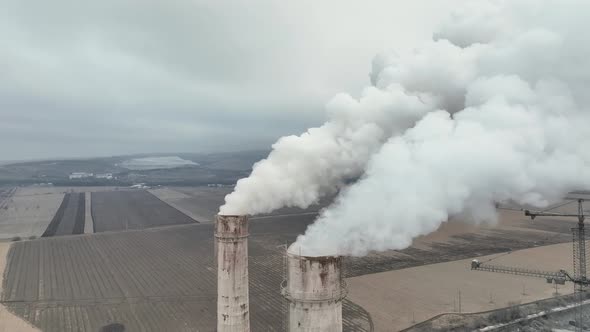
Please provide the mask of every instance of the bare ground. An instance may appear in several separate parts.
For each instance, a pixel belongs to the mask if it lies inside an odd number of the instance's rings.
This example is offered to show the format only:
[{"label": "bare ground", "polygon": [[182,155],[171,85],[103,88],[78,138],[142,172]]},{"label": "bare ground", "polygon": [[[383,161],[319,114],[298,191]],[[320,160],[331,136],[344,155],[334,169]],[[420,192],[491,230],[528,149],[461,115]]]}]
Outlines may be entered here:
[{"label": "bare ground", "polygon": [[[397,331],[442,313],[459,311],[459,291],[462,312],[474,312],[506,307],[511,302],[529,302],[553,296],[555,290],[554,286],[546,283],[544,279],[538,279],[470,270],[471,259],[461,260],[356,277],[347,279],[350,291],[349,299],[365,308],[371,315],[377,331]],[[492,262],[495,264],[553,271],[563,269],[572,270],[570,243],[559,244],[517,251],[507,255],[492,255],[478,258],[482,260],[498,257]],[[571,285],[559,286],[559,292],[563,294],[574,291]]]},{"label": "bare ground", "polygon": [[[8,268],[3,281],[6,290],[1,299],[12,311],[45,331],[96,331],[109,324],[122,324],[130,331],[214,331],[216,319],[216,274],[213,249],[213,225],[194,223],[139,231],[111,232],[62,237],[55,237],[15,243],[10,251]],[[269,238],[286,237],[291,241],[312,218],[306,219],[304,223],[290,217],[274,220],[255,221],[251,228],[249,247],[251,321],[253,331],[281,331],[286,312],[279,288],[282,278],[282,255],[278,248],[269,245]],[[347,299],[343,307],[344,331],[364,332],[369,330],[370,320],[365,310]],[[21,264],[25,261],[32,264]]]},{"label": "bare ground", "polygon": [[93,223],[91,211],[91,203],[92,205],[91,198],[91,194],[90,192],[86,192],[85,197],[85,214],[84,233],[86,234],[93,233],[94,226]]},{"label": "bare ground", "polygon": [[19,188],[13,196],[6,202],[6,206],[0,210],[0,239],[8,239],[17,236],[23,238],[33,236],[37,237],[41,236],[49,224],[59,207],[65,194],[53,193],[48,193],[35,189],[23,188]]},{"label": "bare ground", "polygon": [[[75,236],[70,239],[47,239],[19,243],[11,258],[13,270],[3,281],[11,288],[11,294],[2,296],[5,301],[25,301],[21,304],[11,304],[11,310],[36,325],[53,331],[76,330],[63,327],[59,317],[78,317],[81,330],[92,330],[108,323],[123,321],[130,327],[152,326],[158,328],[189,326],[213,326],[214,312],[210,305],[214,295],[209,292],[214,283],[214,267],[210,265],[212,242],[210,225],[192,225],[145,231]],[[506,290],[504,285],[518,277],[469,271],[466,258],[557,243],[571,240],[570,229],[576,222],[559,219],[538,219],[532,224],[520,211],[502,210],[499,226],[476,227],[458,221],[447,223],[436,233],[417,239],[412,247],[405,250],[374,253],[366,257],[346,260],[346,275],[350,277],[351,295],[345,306],[349,320],[371,321],[364,308],[372,314],[377,331],[393,331],[414,319],[420,321],[436,314],[458,308],[458,295],[453,306],[453,299],[461,288],[463,312],[471,307],[483,306],[490,301],[490,291],[494,302],[503,307],[510,297],[522,293],[521,283]],[[270,216],[251,220],[251,284],[253,297],[252,312],[260,327],[270,326],[281,319],[281,299],[277,289],[280,282],[282,261],[276,246],[293,241],[314,219],[313,214]],[[212,217],[223,200],[222,188],[210,188],[216,195],[207,195],[203,188],[174,188],[176,198],[190,206],[197,206]],[[117,228],[126,220],[153,218],[167,222],[167,215],[154,215],[149,204],[131,204],[127,201],[102,207],[110,220],[118,219]],[[550,296],[553,290],[541,280],[542,290],[526,284],[524,297]],[[571,255],[556,250],[552,259],[557,262],[569,262]],[[423,268],[422,272],[397,277],[394,273]],[[373,282],[362,279],[387,275]],[[32,260],[40,263],[28,266],[21,263]],[[178,317],[169,317],[166,312],[178,312]],[[423,266],[422,265],[457,260],[461,261]],[[498,258],[497,263],[512,264]],[[493,282],[507,278],[500,285]],[[28,276],[22,282],[18,275]],[[416,296],[414,303],[407,299]],[[536,284],[536,280],[524,279]]]},{"label": "bare ground", "polygon": [[192,197],[179,191],[166,188],[160,188],[149,190],[152,194],[176,209],[198,222],[212,222],[216,211],[211,216],[211,209],[206,209],[203,204],[198,204],[195,198]]},{"label": "bare ground", "polygon": [[[538,279],[470,270],[471,258],[456,261],[359,276],[347,279],[350,289],[349,298],[366,309],[372,316],[376,331],[397,331],[442,313],[459,311],[459,291],[461,294],[461,308],[463,312],[473,312],[505,307],[511,302],[529,302],[553,296],[554,286],[546,283],[544,279]],[[475,226],[456,221],[444,224],[437,232],[416,239],[412,247],[401,251],[400,255],[418,249],[426,250],[440,248],[454,248],[476,257],[485,253],[486,236],[503,234],[490,244],[501,251],[515,250],[514,242],[518,237],[520,241],[531,241],[529,246],[534,248],[516,251],[509,254],[499,254],[480,257],[480,260],[499,257],[493,260],[494,264],[552,271],[564,269],[572,272],[572,242],[551,245],[547,244],[571,240],[570,229],[576,224],[570,219],[560,218],[538,219],[533,223],[525,217],[521,211],[499,210],[499,222],[495,225]],[[574,291],[571,285],[559,286],[559,292],[563,294]],[[474,241],[479,242],[479,247],[474,245]],[[446,250],[439,250],[440,254],[444,254]]]},{"label": "bare ground", "polygon": [[[11,312],[2,304],[0,304],[0,332],[28,332],[41,331],[34,327],[29,323]],[[5,243],[0,243],[0,272],[3,276],[6,263],[6,258],[10,245],[10,243],[3,242]],[[0,297],[3,290],[0,284]]]},{"label": "bare ground", "polygon": [[45,231],[42,236],[45,237],[65,235],[78,234],[84,233],[85,215],[85,193],[66,193],[63,202]]},{"label": "bare ground", "polygon": [[[169,187],[150,190],[150,192],[170,205],[194,219],[200,222],[212,222],[221,205],[223,205],[225,196],[233,191],[233,187],[210,187],[203,186],[199,187]],[[333,197],[328,197],[323,199],[317,204],[315,204],[305,209],[290,207],[279,209],[268,214],[255,216],[257,219],[266,218],[272,216],[317,212],[332,201]]]},{"label": "bare ground", "polygon": [[193,219],[172,207],[147,191],[143,190],[136,190],[132,191],[93,192],[91,210],[94,227],[94,232],[115,231],[149,228],[158,226],[196,223]]},{"label": "bare ground", "polygon": [[31,195],[60,194],[71,193],[96,192],[108,191],[123,190],[132,190],[127,187],[100,186],[73,186],[69,187],[59,186],[31,186],[27,187],[22,187],[18,190],[24,194]]},{"label": "bare ground", "polygon": [[229,194],[234,189],[227,187],[218,188],[216,187],[175,187],[171,188],[163,188],[149,191],[167,203],[196,220],[200,222],[212,222],[220,207],[223,204],[225,195]]}]

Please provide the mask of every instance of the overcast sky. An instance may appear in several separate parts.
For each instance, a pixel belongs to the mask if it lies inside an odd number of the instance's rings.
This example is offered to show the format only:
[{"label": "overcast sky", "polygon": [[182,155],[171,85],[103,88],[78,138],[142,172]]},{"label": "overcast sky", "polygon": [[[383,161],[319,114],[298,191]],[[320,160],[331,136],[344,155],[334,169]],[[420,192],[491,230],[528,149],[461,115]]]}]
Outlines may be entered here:
[{"label": "overcast sky", "polygon": [[356,95],[369,83],[370,60],[377,53],[387,51],[404,52],[430,38],[437,23],[463,0],[386,0],[372,1],[316,0],[280,1],[272,0],[240,1],[136,0],[66,1],[0,0],[0,160],[101,156],[131,153],[225,151],[268,148],[279,136],[300,133],[308,127],[321,124],[324,119],[324,105],[335,93],[343,91]]}]

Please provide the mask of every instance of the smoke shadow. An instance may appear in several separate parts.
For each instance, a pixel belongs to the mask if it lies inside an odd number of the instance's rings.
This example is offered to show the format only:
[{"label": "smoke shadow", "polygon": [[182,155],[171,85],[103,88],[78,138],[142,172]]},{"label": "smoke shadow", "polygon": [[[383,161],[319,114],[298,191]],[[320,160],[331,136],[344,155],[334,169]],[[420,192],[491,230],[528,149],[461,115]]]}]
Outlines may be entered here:
[{"label": "smoke shadow", "polygon": [[118,323],[111,323],[113,324],[106,325],[100,328],[99,332],[123,332],[126,330],[125,325]]}]

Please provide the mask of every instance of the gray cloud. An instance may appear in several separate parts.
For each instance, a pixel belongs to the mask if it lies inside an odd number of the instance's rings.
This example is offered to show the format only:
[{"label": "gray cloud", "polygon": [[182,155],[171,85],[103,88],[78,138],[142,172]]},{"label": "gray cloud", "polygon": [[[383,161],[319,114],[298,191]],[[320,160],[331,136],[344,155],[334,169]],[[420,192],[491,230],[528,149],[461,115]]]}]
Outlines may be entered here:
[{"label": "gray cloud", "polygon": [[345,91],[355,94],[367,83],[371,59],[375,53],[392,49],[404,50],[429,38],[434,24],[459,0],[403,2],[379,0],[369,6],[363,3],[330,0],[319,3],[312,1],[285,2],[268,0],[223,2],[215,1],[161,1],[133,0],[81,1],[59,0],[54,1],[0,0],[0,142],[0,160],[121,154],[125,153],[254,149],[269,146],[279,136],[298,133],[324,121],[324,105],[336,92]]}]

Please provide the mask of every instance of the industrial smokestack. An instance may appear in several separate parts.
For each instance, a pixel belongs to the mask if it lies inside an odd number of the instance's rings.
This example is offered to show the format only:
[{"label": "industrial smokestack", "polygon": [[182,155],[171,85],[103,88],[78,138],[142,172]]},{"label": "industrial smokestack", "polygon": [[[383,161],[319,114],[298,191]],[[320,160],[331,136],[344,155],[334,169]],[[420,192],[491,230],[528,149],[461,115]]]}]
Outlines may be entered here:
[{"label": "industrial smokestack", "polygon": [[231,216],[217,215],[215,226],[217,265],[218,296],[217,305],[217,332],[250,332],[249,311],[248,266],[248,216]]},{"label": "industrial smokestack", "polygon": [[309,332],[313,331],[342,332],[342,301],[346,295],[346,289],[342,276],[342,256],[319,256],[313,257],[300,255],[298,247],[292,245],[287,251],[287,279],[282,286],[282,294],[289,302],[288,332]]}]

